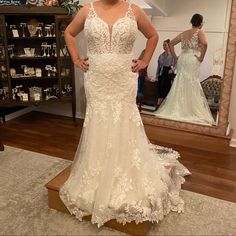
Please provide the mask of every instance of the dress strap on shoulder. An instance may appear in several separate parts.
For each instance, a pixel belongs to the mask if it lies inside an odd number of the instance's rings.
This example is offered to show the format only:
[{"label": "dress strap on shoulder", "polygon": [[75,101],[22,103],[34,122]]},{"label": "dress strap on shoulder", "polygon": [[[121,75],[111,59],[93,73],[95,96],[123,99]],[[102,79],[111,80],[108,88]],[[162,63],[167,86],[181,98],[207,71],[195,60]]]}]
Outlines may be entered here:
[{"label": "dress strap on shoulder", "polygon": [[129,2],[128,7],[127,14],[129,11],[133,11],[132,7],[132,3],[130,3]]},{"label": "dress strap on shoulder", "polygon": [[93,2],[91,2],[90,5],[88,16],[90,18],[96,17],[96,12],[93,5]]},{"label": "dress strap on shoulder", "polygon": [[132,7],[132,3],[129,3],[126,15],[127,16],[131,18],[135,19],[135,15]]}]

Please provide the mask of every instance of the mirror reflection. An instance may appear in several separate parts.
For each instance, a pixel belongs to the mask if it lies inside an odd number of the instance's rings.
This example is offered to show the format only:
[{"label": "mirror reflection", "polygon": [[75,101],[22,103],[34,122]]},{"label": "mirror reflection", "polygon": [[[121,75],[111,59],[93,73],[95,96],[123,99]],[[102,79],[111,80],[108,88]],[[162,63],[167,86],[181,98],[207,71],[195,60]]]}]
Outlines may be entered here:
[{"label": "mirror reflection", "polygon": [[[153,21],[159,33],[160,38],[159,45],[155,53],[153,61],[147,70],[147,74],[143,73],[139,74],[138,85],[137,103],[142,113],[150,115],[154,117],[180,121],[208,125],[212,126],[217,125],[219,112],[219,107],[221,92],[221,84],[223,77],[224,62],[228,32],[229,16],[231,5],[231,0],[206,0],[194,1],[179,0],[169,5],[170,1],[166,0],[166,8],[169,9],[169,14],[161,17],[156,17]],[[177,26],[173,25],[174,21]]]}]

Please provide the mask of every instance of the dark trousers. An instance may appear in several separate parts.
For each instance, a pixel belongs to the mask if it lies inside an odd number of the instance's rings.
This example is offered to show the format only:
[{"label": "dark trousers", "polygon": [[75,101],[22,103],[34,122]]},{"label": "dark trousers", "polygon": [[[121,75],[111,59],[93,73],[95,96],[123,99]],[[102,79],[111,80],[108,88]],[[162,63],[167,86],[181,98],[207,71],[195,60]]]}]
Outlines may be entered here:
[{"label": "dark trousers", "polygon": [[138,80],[138,88],[137,95],[140,96],[142,95],[143,85],[145,80],[145,76],[143,75],[139,75]]},{"label": "dark trousers", "polygon": [[158,78],[158,98],[165,98],[169,92],[171,88],[172,82],[174,78],[175,75],[173,74],[169,74],[171,67],[163,67],[162,73]]}]

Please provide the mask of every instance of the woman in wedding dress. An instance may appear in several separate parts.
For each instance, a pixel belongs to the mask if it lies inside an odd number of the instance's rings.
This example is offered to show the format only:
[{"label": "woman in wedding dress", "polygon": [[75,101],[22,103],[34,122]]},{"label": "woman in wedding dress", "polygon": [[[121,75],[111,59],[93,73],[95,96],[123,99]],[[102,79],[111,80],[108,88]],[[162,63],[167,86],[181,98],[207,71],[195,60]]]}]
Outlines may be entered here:
[{"label": "woman in wedding dress", "polygon": [[[203,25],[203,17],[199,14],[194,14],[191,20],[192,28],[180,34],[170,42],[170,49],[173,56],[176,60],[178,59],[176,68],[177,72],[170,91],[158,110],[154,114],[161,118],[173,119],[174,120],[212,125],[216,124],[215,123],[199,80],[200,65],[204,58],[207,48],[207,42],[205,34],[201,29]],[[181,43],[182,53],[178,58],[175,53],[174,46],[179,43]]]},{"label": "woman in wedding dress", "polygon": [[[123,224],[133,221],[137,223],[145,221],[157,222],[171,211],[182,212],[184,203],[179,194],[184,178],[190,172],[176,160],[180,155],[174,150],[151,144],[147,139],[139,112],[136,105],[137,83],[137,71],[147,67],[157,43],[157,33],[142,10],[138,6],[119,0],[100,0],[85,6],[79,11],[65,32],[65,38],[74,64],[85,72],[84,83],[87,101],[86,113],[82,134],[68,180],[60,189],[60,197],[70,212],[81,221],[83,216],[90,215],[92,223],[96,223],[99,227],[109,220],[114,219]],[[146,51],[142,60],[133,60],[132,49],[139,28],[147,39]],[[75,45],[75,36],[83,30],[88,44],[88,59],[81,59]]]}]

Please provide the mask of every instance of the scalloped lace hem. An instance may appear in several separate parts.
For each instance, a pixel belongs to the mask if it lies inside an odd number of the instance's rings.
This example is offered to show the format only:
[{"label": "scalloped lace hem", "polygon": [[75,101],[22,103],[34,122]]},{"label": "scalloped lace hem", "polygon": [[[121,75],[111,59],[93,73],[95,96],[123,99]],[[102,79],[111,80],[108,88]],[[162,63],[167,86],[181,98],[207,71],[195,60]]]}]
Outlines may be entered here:
[{"label": "scalloped lace hem", "polygon": [[[70,213],[70,214],[75,216],[79,221],[83,221],[83,217],[91,215],[91,224],[95,224],[99,227],[103,226],[105,223],[111,220],[117,220],[117,222],[124,225],[133,221],[137,224],[142,223],[146,221],[149,221],[153,223],[157,223],[161,220],[168,214],[172,211],[180,213],[184,211],[184,202],[180,196],[174,196],[173,201],[170,200],[171,197],[166,197],[164,200],[160,198],[154,201],[160,204],[155,205],[164,205],[158,209],[154,209],[154,207],[141,206],[138,204],[127,204],[121,209],[114,209],[109,207],[105,210],[99,214],[87,212],[79,208],[66,192],[67,191],[60,189],[60,197],[63,201]],[[172,204],[171,202],[178,202],[177,204]]]}]

